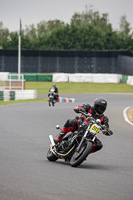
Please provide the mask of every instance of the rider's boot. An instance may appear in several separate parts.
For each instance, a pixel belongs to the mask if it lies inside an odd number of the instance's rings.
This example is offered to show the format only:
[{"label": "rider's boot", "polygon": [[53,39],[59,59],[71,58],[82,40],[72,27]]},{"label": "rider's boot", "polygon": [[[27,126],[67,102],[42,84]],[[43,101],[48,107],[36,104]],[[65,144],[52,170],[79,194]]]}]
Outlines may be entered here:
[{"label": "rider's boot", "polygon": [[62,130],[54,139],[54,142],[57,143],[61,141],[62,139],[66,134],[66,132],[65,134]]}]

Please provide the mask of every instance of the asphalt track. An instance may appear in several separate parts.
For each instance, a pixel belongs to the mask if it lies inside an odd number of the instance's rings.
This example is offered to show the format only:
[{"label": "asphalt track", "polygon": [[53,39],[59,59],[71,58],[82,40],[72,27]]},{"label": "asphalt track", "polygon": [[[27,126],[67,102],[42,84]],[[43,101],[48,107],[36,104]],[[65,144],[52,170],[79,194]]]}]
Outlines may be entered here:
[{"label": "asphalt track", "polygon": [[[96,200],[133,200],[133,127],[124,120],[123,111],[126,107],[132,106],[133,100],[133,94],[74,94],[66,96],[78,99],[76,103],[56,103],[55,107],[49,107],[47,103],[27,103],[0,107],[0,200],[72,200],[85,200],[89,199]],[[86,161],[82,165],[77,168],[73,168],[62,160],[60,160],[54,163],[50,162],[46,159],[46,154],[49,147],[49,140],[48,135],[53,133],[54,137],[58,132],[55,128],[56,123],[62,127],[66,119],[75,117],[76,115],[73,110],[74,106],[89,102],[92,104],[96,96],[102,96],[106,98],[108,102],[108,108],[106,113],[110,119],[110,127],[115,134],[111,137],[105,136],[100,133],[99,138],[103,143],[103,149],[96,153],[89,155]]]}]

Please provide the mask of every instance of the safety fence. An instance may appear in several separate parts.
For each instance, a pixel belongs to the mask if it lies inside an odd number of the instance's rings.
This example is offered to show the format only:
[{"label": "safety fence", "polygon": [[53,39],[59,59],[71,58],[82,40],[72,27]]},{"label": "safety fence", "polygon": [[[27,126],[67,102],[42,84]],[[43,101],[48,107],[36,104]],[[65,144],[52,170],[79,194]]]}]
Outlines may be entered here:
[{"label": "safety fence", "polygon": [[[21,72],[24,73],[63,73],[110,73],[114,74],[133,75],[133,52],[129,51],[88,51],[66,50],[22,50],[21,53]],[[18,71],[18,51],[16,50],[7,50],[1,49],[0,52],[0,72],[9,72],[7,71],[13,72],[13,73]],[[39,77],[39,79],[43,78],[45,77]]]}]

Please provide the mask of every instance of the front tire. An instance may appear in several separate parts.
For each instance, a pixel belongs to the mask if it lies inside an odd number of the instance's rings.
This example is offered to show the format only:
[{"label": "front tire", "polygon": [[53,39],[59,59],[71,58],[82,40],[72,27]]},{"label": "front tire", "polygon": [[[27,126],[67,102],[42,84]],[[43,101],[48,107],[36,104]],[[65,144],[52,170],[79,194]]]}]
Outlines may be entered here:
[{"label": "front tire", "polygon": [[79,152],[75,151],[70,161],[70,165],[73,167],[76,167],[82,163],[87,157],[90,153],[93,146],[93,143],[92,142],[88,142],[86,141],[81,147],[79,151],[77,151]]},{"label": "front tire", "polygon": [[52,104],[54,107],[55,102],[56,101],[52,100]]},{"label": "front tire", "polygon": [[49,99],[49,106],[51,106],[51,101]]},{"label": "front tire", "polygon": [[49,149],[47,153],[47,159],[50,161],[55,161],[59,158]]}]

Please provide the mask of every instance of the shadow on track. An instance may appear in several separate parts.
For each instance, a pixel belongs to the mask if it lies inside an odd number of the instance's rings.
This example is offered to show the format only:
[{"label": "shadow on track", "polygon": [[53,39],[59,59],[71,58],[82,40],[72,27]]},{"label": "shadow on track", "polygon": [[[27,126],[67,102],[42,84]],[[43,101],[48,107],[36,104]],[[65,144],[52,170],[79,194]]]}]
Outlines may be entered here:
[{"label": "shadow on track", "polygon": [[[114,169],[112,168],[117,168],[117,166],[113,166],[100,164],[96,165],[98,164],[94,164],[90,163],[92,164],[86,163],[84,163],[82,164],[77,167],[72,167],[73,169],[77,169],[75,168],[79,169],[83,169],[98,170],[107,170],[111,171]],[[57,160],[59,161],[53,162],[51,162],[47,161],[53,165],[57,165],[55,166],[60,165],[61,166],[62,165],[71,167],[69,162],[61,161]]]}]

